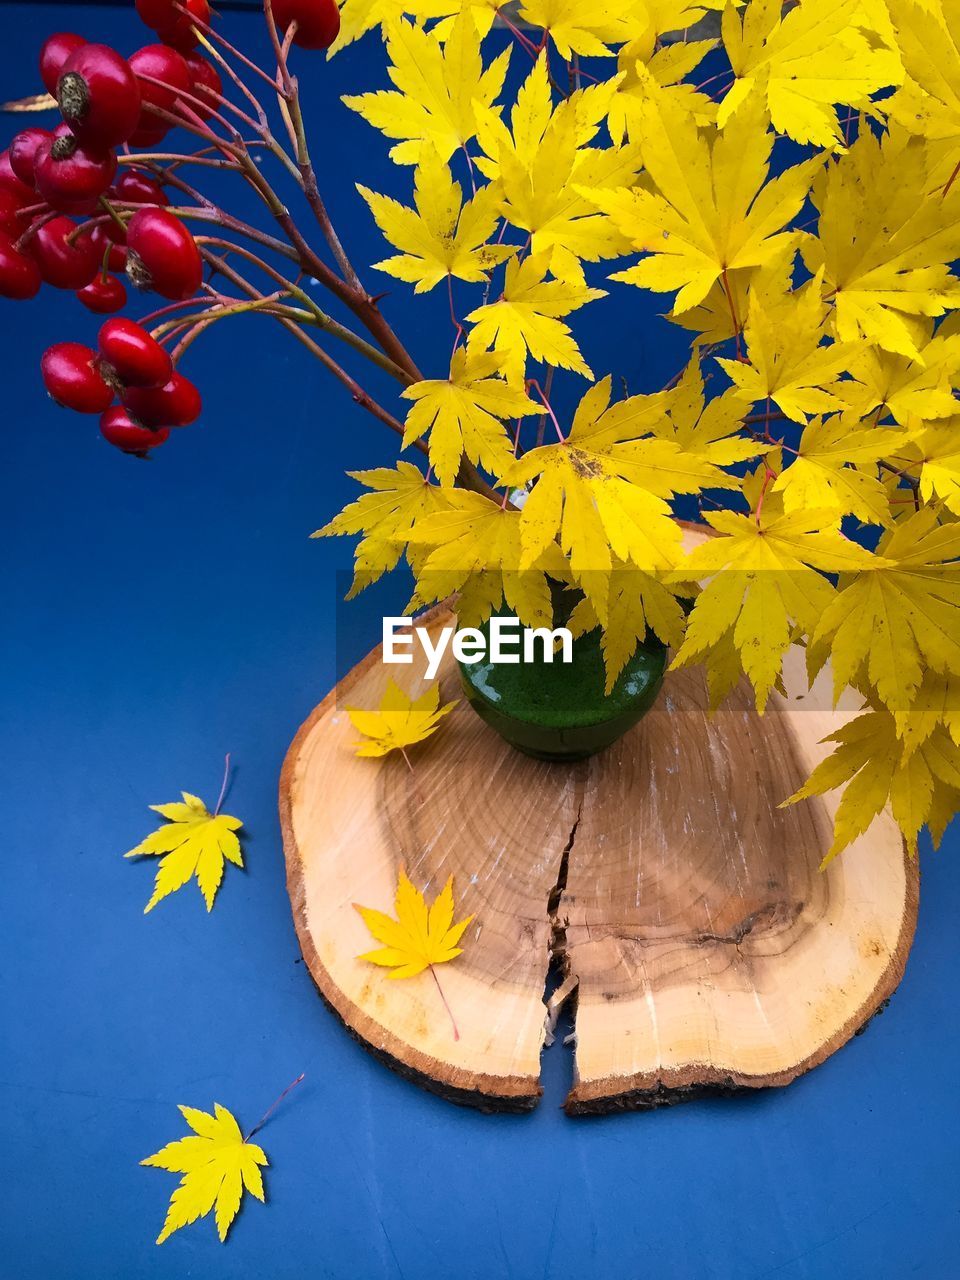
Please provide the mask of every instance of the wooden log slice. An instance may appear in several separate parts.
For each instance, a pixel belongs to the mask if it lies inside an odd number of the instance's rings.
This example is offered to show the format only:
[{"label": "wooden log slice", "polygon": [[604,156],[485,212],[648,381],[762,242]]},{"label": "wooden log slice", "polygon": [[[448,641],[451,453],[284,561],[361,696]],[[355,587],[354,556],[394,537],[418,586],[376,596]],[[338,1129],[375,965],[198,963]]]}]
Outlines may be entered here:
[{"label": "wooden log slice", "polygon": [[[700,671],[670,673],[656,706],[619,744],[574,766],[537,762],[518,753],[481,722],[462,697],[455,662],[447,655],[440,676],[443,700],[461,699],[434,737],[412,749],[413,774],[398,752],[379,760],[357,758],[346,706],[375,707],[390,675],[412,693],[424,688],[420,666],[383,666],[378,648],[314,710],[290,748],[281,777],[280,800],[289,893],[303,956],[323,997],[353,1034],[388,1064],[448,1099],[492,1110],[522,1110],[536,1105],[545,1022],[544,990],[552,953],[562,958],[576,1002],[575,1083],[565,1105],[574,1115],[653,1106],[705,1092],[784,1085],[828,1057],[868,1021],[900,981],[915,926],[919,876],[888,813],[821,873],[837,799],[817,798],[785,810],[776,808],[828,751],[819,742],[856,708],[831,709],[829,671],[807,692],[800,649],[788,654],[784,696],[774,695],[762,719],[744,683],[711,718]],[[430,971],[401,982],[357,956],[373,945],[353,902],[390,912],[400,866],[429,899],[452,873],[459,914],[475,913],[458,960],[437,970],[460,1033],[456,1040]],[[442,605],[419,621],[434,633],[455,619]]]}]

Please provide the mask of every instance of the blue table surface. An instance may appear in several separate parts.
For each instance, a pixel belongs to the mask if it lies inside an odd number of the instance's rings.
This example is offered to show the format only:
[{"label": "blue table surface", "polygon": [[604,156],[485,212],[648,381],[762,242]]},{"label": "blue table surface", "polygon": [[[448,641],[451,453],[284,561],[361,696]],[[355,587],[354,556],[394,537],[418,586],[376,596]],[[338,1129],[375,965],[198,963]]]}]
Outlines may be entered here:
[{"label": "blue table surface", "polygon": [[[349,565],[349,548],[306,538],[353,492],[343,470],[392,460],[394,438],[360,412],[297,346],[257,317],[222,326],[192,350],[187,365],[207,400],[202,424],[180,433],[147,465],[125,458],[100,441],[95,422],[59,411],[41,394],[38,355],[54,339],[91,340],[97,324],[70,296],[46,292],[32,304],[0,304],[4,424],[1,447],[3,747],[0,780],[4,915],[0,1277],[150,1277],[539,1278],[734,1280],[959,1276],[955,941],[960,902],[956,835],[936,855],[925,849],[920,926],[904,981],[884,1015],[822,1067],[785,1090],[598,1120],[568,1120],[559,1107],[571,1077],[571,1053],[558,1044],[544,1053],[544,1101],[529,1117],[489,1117],[447,1105],[394,1075],[359,1048],[320,1003],[299,954],[286,895],[275,795],[280,764],[294,731],[336,675],[376,642],[379,614],[402,605],[402,583],[391,581],[336,621],[338,574]],[[229,1106],[248,1127],[299,1072],[307,1077],[263,1129],[268,1204],[246,1203],[223,1247],[209,1218],[154,1246],[175,1177],[137,1163],[183,1130],[176,1104]],[[390,168],[380,139],[338,103],[339,94],[383,84],[382,53],[374,36],[334,61],[301,59],[318,168],[361,263],[383,252],[352,181],[401,194],[407,179]],[[153,870],[120,857],[153,826],[146,804],[173,799],[182,787],[214,800],[226,750],[237,764],[226,808],[244,819],[246,871],[231,868],[210,916],[193,884],[143,917]],[[682,363],[685,340],[641,294],[619,287],[577,327],[592,365],[626,373],[632,390],[654,390]],[[5,5],[0,71],[3,98],[37,91],[32,68],[43,33],[61,26],[115,42],[127,53],[146,39],[129,8]],[[439,369],[451,339],[441,289],[400,315],[416,356]],[[232,13],[224,20],[246,50],[265,48],[256,16]]]}]

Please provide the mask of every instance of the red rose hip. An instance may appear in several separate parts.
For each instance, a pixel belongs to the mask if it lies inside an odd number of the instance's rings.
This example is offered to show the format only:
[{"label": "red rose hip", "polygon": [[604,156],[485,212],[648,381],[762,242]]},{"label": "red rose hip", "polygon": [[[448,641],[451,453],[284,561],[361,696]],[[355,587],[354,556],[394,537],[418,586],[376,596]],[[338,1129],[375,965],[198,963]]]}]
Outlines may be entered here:
[{"label": "red rose hip", "polygon": [[169,381],[161,387],[127,388],[122,393],[123,402],[137,420],[148,426],[161,426],[181,427],[189,425],[199,417],[202,407],[201,395],[195,385],[181,374],[174,372]]},{"label": "red rose hip", "polygon": [[182,52],[187,52],[196,46],[197,38],[192,29],[194,22],[208,24],[211,16],[209,0],[178,0],[187,13],[181,13],[172,0],[136,0],[136,9],[143,22],[154,30],[163,42]]},{"label": "red rose hip", "polygon": [[340,28],[340,17],[336,0],[273,0],[272,9],[276,24],[283,33],[296,20],[297,28],[293,38],[293,43],[303,48],[315,50],[328,48],[336,38]]},{"label": "red rose hip", "polygon": [[111,366],[118,382],[129,388],[160,387],[171,378],[172,366],[170,355],[142,326],[124,316],[107,321],[101,328],[98,337],[98,347],[103,360]]},{"label": "red rose hip", "polygon": [[125,245],[125,230],[112,220],[108,223],[99,223],[90,230],[90,237],[96,249],[98,263],[101,269],[106,269],[113,272],[122,272],[125,268],[127,253]]},{"label": "red rose hip", "polygon": [[60,342],[48,348],[41,360],[42,377],[48,393],[59,405],[83,413],[101,413],[108,408],[114,397],[113,390],[104,379],[97,366],[97,355],[92,349],[82,344],[71,342]]},{"label": "red rose hip", "polygon": [[65,62],[57,87],[57,98],[63,118],[81,142],[92,148],[104,150],[125,142],[136,128],[140,113],[140,95],[137,81],[126,60],[108,46],[97,44],[86,44],[74,52]]},{"label": "red rose hip", "polygon": [[123,407],[115,406],[102,414],[100,422],[100,431],[105,439],[123,452],[140,456],[145,456],[149,450],[162,444],[169,438],[169,428],[151,430],[134,420]]},{"label": "red rose hip", "polygon": [[24,300],[34,297],[38,292],[43,279],[34,260],[14,247],[14,242],[9,235],[0,233],[0,296],[14,300]]},{"label": "red rose hip", "polygon": [[36,195],[32,184],[28,186],[14,173],[9,149],[5,149],[0,154],[0,188],[11,192],[24,206],[36,203]]},{"label": "red rose hip", "polygon": [[52,131],[37,127],[29,127],[15,136],[9,147],[10,165],[14,174],[27,186],[32,187],[35,183],[35,159],[38,148],[53,137]]},{"label": "red rose hip", "polygon": [[23,206],[14,193],[5,188],[0,187],[0,230],[7,234],[16,241],[29,224],[29,220],[23,216]]},{"label": "red rose hip", "polygon": [[68,58],[81,47],[88,43],[85,38],[74,33],[60,32],[52,35],[45,41],[40,54],[40,73],[41,79],[48,93],[56,95],[58,82]]},{"label": "red rose hip", "polygon": [[128,258],[126,268],[128,276],[137,287],[151,289],[166,298],[177,301],[187,299],[197,292],[202,280],[202,262],[194,238],[180,220],[165,209],[150,206],[136,212],[127,227]]},{"label": "red rose hip", "polygon": [[36,264],[44,281],[58,288],[78,290],[90,283],[101,266],[95,245],[90,233],[83,231],[70,241],[78,226],[68,217],[58,216],[39,227],[26,243],[25,250]]},{"label": "red rose hip", "polygon": [[37,147],[35,159],[35,178],[38,192],[52,207],[62,212],[75,214],[92,212],[96,208],[100,196],[106,192],[116,172],[117,161],[112,151],[101,153],[82,146],[67,125],[63,125]]},{"label": "red rose hip", "polygon": [[127,293],[122,281],[111,275],[99,275],[88,285],[77,292],[77,298],[88,310],[96,314],[109,314],[119,311],[126,305]]},{"label": "red rose hip", "polygon": [[160,183],[153,177],[135,169],[125,169],[115,184],[116,200],[127,203],[165,206],[169,204],[169,199]]},{"label": "red rose hip", "polygon": [[189,104],[199,117],[205,121],[217,107],[219,98],[223,91],[222,81],[215,67],[195,51],[183,55],[191,77],[191,92],[195,98],[210,104],[202,108],[196,101]]},{"label": "red rose hip", "polygon": [[[152,112],[150,108],[158,108],[168,112],[172,111],[180,94],[191,92],[192,78],[184,58],[174,49],[162,44],[144,46],[130,57],[129,64],[138,82],[141,100],[141,111],[137,128],[130,140],[136,145],[150,145],[159,130],[166,132],[170,125]],[[162,86],[154,81],[163,81]]]}]

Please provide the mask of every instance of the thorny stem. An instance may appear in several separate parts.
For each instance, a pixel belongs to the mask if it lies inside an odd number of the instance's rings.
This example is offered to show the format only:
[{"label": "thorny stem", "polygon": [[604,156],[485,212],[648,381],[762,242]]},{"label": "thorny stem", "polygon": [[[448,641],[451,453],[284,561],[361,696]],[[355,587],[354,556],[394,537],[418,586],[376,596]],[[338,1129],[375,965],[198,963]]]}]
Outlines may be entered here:
[{"label": "thorny stem", "polygon": [[248,1133],[244,1136],[243,1141],[248,1142],[265,1124],[269,1118],[290,1092],[295,1087],[304,1080],[306,1073],[302,1073],[287,1086]]},{"label": "thorny stem", "polygon": [[407,386],[408,380],[404,370],[358,335],[325,313],[307,293],[253,253],[219,237],[200,236],[195,239],[200,246],[210,244],[242,257],[267,275],[307,307],[310,314],[304,320],[345,342],[402,384]]},{"label": "thorny stem", "polygon": [[434,966],[429,964],[429,969],[434,979],[441,1000],[445,1009],[450,1019],[453,1030],[453,1036],[455,1041],[459,1041],[460,1036],[456,1021],[452,1011],[444,993]]},{"label": "thorny stem", "polygon": [[219,815],[226,793],[229,776],[231,759],[231,755],[228,751],[225,756],[223,779],[219,795],[214,812],[214,816]]},{"label": "thorny stem", "polygon": [[[282,90],[283,100],[288,102],[297,131],[299,169],[305,193],[312,210],[344,274],[343,280],[320,259],[305,239],[285,206],[258,167],[239,135],[228,125],[235,137],[229,140],[220,137],[196,117],[187,104],[182,104],[184,113],[176,114],[154,107],[152,113],[172,124],[178,124],[213,146],[238,168],[266,205],[282,229],[294,251],[299,265],[351,309],[392,362],[404,370],[409,382],[422,380],[420,371],[379,310],[376,303],[362,287],[335,233],[317,189],[315,175],[307,152],[296,82],[290,77],[283,48],[279,42],[269,3],[265,5],[281,72],[285,76],[287,88]],[[266,144],[283,151],[268,132],[263,138]],[[221,38],[217,39],[246,64],[250,63]],[[259,69],[255,68],[276,93],[277,85]],[[208,35],[217,38],[206,24],[200,23],[199,27]],[[183,117],[193,114],[194,121]]]},{"label": "thorny stem", "polygon": [[287,57],[289,42],[281,44],[273,14],[271,0],[264,0],[264,10],[281,80],[283,98],[287,106],[292,130],[296,143],[296,155],[305,195],[346,283],[353,289],[366,296],[359,279],[336,233],[319,192],[316,176],[310,157],[300,103],[298,81],[290,74]]},{"label": "thorny stem", "polygon": [[[262,299],[239,302],[230,298],[227,303],[221,304],[213,300],[194,315],[190,316],[182,316],[157,326],[153,331],[153,336],[157,338],[184,324],[207,323],[233,315],[271,306],[287,295],[279,291]],[[189,301],[196,304],[197,298]]]},{"label": "thorny stem", "polygon": [[[216,100],[257,129],[262,142],[248,144],[218,110],[211,113],[231,136],[226,139],[210,128],[186,101],[180,101],[177,113],[151,107],[152,114],[199,137],[206,144],[192,156],[167,157],[170,153],[123,157],[125,163],[138,164],[194,199],[198,207],[174,211],[183,217],[215,223],[291,260],[350,309],[379,346],[382,356],[368,343],[326,316],[308,295],[241,247],[221,242],[227,252],[243,255],[306,304],[310,319],[291,308],[261,307],[280,323],[349,389],[355,401],[400,435],[404,425],[380,405],[323,349],[303,331],[302,324],[311,323],[337,335],[366,355],[376,354],[376,363],[406,385],[423,379],[419,369],[380,311],[376,299],[365,291],[341,244],[321,198],[306,142],[296,78],[290,74],[287,58],[293,34],[280,41],[269,0],[265,1],[265,10],[278,70],[279,83],[211,28],[175,3],[175,9],[189,17],[202,45],[225,71],[255,109],[258,124],[219,95]],[[261,103],[225,58],[210,45],[211,40],[264,81],[276,95],[297,154],[296,170],[308,203],[342,274],[338,275],[314,251],[251,154],[249,147],[263,145],[293,172],[293,163],[271,133]],[[175,174],[171,167],[192,161],[241,173],[268,208],[286,237],[287,245],[235,219]],[[262,302],[265,295],[231,268],[222,256],[200,248],[205,261],[251,299]],[[456,482],[497,502],[500,497],[468,459],[463,458]],[[212,321],[210,317],[195,322],[194,330],[179,351]],[[175,333],[192,327],[189,318],[176,326]],[[193,99],[208,113],[210,102]],[[417,447],[428,453],[425,443],[418,440]]]},{"label": "thorny stem", "polygon": [[246,56],[206,22],[198,18],[181,5],[175,2],[174,8],[182,15],[189,19],[194,28],[210,39],[215,41],[246,67],[266,81],[272,90],[275,86],[271,78],[261,67]]},{"label": "thorny stem", "polygon": [[140,165],[146,162],[160,163],[191,164],[206,167],[227,170],[239,171],[237,166],[234,162],[206,157],[196,154],[191,154],[155,152],[145,152],[118,156],[118,164]]},{"label": "thorny stem", "polygon": [[[349,390],[355,402],[400,436],[404,435],[404,426],[365,391],[331,356],[303,331],[299,324],[285,317],[277,316],[278,321]],[[201,250],[202,256],[220,274],[251,298],[263,298],[262,294],[224,259],[208,250]],[[414,443],[423,453],[427,453],[427,446],[422,440]]]}]

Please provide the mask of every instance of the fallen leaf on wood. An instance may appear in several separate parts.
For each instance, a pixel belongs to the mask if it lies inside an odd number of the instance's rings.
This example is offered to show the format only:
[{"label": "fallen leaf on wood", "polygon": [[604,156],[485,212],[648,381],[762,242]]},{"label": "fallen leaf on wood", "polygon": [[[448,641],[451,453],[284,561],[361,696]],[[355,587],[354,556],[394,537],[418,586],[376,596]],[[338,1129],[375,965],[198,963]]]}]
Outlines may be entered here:
[{"label": "fallen leaf on wood", "polygon": [[357,744],[356,755],[367,757],[381,757],[396,749],[401,750],[430,736],[437,728],[440,720],[456,706],[454,701],[439,707],[440,685],[432,685],[418,699],[411,699],[391,678],[378,708],[374,711],[347,707],[353,726],[369,740]]},{"label": "fallen leaf on wood", "polygon": [[411,977],[436,964],[448,962],[463,952],[458,944],[473,915],[453,925],[454,903],[451,876],[428,910],[424,898],[401,868],[395,900],[396,920],[377,910],[354,904],[374,938],[385,946],[357,957],[394,970],[389,977],[399,979]]}]

